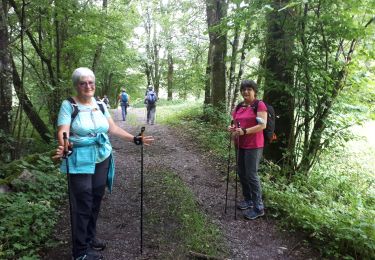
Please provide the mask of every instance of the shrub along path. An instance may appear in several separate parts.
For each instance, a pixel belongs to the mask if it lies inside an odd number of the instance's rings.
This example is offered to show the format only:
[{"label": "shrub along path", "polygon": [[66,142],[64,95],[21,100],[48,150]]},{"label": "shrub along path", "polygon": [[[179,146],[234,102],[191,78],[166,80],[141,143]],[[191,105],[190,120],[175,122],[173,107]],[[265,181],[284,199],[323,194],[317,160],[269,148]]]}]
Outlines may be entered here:
[{"label": "shrub along path", "polygon": [[[217,254],[224,259],[318,259],[318,254],[303,243],[303,237],[297,234],[279,230],[276,226],[276,221],[268,216],[269,212],[262,218],[251,221],[247,221],[242,218],[241,212],[237,210],[237,220],[234,219],[234,184],[230,187],[228,212],[224,215],[226,163],[214,161],[210,156],[195,145],[192,137],[185,136],[182,130],[166,126],[157,124],[150,126],[146,125],[146,134],[154,136],[156,140],[152,146],[145,147],[144,154],[144,216],[143,255],[140,254],[140,147],[130,143],[126,143],[112,136],[112,144],[114,149],[116,162],[116,176],[114,188],[112,194],[105,194],[98,222],[98,237],[108,242],[108,247],[103,252],[105,259],[187,259],[189,250],[184,247],[182,236],[178,235],[180,222],[170,217],[165,210],[167,204],[174,201],[173,197],[166,200],[164,187],[156,185],[161,179],[160,172],[169,172],[175,174],[194,194],[198,206],[219,229],[223,235],[224,246]],[[55,236],[62,244],[43,253],[42,259],[70,259],[70,246],[69,213],[66,206],[56,230]],[[137,126],[132,126],[122,121],[115,121],[122,127],[131,133],[138,133],[144,121],[144,109],[133,109],[129,112],[135,114],[137,119]]]}]

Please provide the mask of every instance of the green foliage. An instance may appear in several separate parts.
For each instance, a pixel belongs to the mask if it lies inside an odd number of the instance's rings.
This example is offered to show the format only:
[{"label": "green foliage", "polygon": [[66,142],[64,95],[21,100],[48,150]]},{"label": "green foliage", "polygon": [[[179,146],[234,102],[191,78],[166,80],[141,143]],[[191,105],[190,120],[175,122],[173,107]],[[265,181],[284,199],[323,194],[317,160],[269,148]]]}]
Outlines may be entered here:
[{"label": "green foliage", "polygon": [[[5,259],[14,259],[18,258],[29,259],[37,259],[37,253],[40,248],[44,247],[50,236],[58,217],[56,209],[65,195],[65,178],[57,170],[50,160],[49,154],[43,155],[33,155],[23,160],[17,160],[1,169],[8,175],[7,181],[11,188],[11,192],[0,194],[0,234],[0,258]],[[24,170],[30,173],[28,179],[14,178],[19,175]]]},{"label": "green foliage", "polygon": [[[15,141],[11,134],[7,134],[2,130],[0,128],[0,144],[1,142],[0,151],[0,162],[9,162],[11,158],[10,157],[11,151],[14,151]],[[1,173],[0,176],[1,178]]]}]

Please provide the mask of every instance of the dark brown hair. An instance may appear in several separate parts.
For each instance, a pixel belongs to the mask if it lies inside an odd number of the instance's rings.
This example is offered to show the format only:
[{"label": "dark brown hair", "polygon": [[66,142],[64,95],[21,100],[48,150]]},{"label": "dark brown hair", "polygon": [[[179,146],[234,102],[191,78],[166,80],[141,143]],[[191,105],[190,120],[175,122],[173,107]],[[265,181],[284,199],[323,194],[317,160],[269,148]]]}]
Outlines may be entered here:
[{"label": "dark brown hair", "polygon": [[255,81],[251,80],[243,80],[241,83],[240,87],[240,91],[242,91],[246,88],[250,88],[254,90],[255,94],[257,94],[258,88],[257,83],[256,85]]}]

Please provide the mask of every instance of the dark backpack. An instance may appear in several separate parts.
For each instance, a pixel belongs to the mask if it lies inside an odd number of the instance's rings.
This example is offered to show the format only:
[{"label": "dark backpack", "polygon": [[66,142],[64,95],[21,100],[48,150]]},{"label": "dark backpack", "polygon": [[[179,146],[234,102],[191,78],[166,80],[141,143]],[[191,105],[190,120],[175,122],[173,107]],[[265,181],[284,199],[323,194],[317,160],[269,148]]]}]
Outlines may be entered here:
[{"label": "dark backpack", "polygon": [[[274,108],[270,105],[266,103],[263,101],[267,108],[267,122],[266,127],[263,131],[264,141],[265,141],[265,145],[271,143],[277,139],[275,132],[275,119],[276,117]],[[260,100],[256,100],[256,102],[251,106],[256,114],[257,114],[258,105]],[[243,106],[243,102],[239,103],[241,104],[238,104],[235,111],[237,112],[238,109]]]},{"label": "dark backpack", "polygon": [[121,95],[121,99],[122,103],[126,104],[128,101],[128,95],[127,94],[123,92]]},{"label": "dark backpack", "polygon": [[147,104],[151,105],[155,104],[156,100],[156,95],[154,91],[150,90],[150,92],[149,90],[146,97],[147,103]]},{"label": "dark backpack", "polygon": [[[71,115],[71,125],[73,121],[78,114],[79,112],[78,106],[74,99],[71,97],[67,98],[67,99],[71,104],[73,108],[73,111]],[[104,105],[102,101],[96,101],[98,105],[100,110],[101,110],[104,115],[105,113]]]}]

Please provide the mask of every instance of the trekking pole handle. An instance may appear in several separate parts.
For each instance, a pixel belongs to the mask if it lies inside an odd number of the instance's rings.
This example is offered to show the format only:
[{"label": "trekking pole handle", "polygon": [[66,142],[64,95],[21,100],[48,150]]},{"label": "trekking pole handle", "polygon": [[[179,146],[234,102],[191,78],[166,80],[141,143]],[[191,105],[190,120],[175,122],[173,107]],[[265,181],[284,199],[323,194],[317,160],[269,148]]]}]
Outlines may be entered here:
[{"label": "trekking pole handle", "polygon": [[133,140],[136,145],[143,145],[143,139],[144,135],[145,127],[143,127],[142,126],[141,131],[137,136],[134,136]]},{"label": "trekking pole handle", "polygon": [[69,151],[67,137],[67,133],[65,132],[63,132],[63,137],[64,147],[63,158],[66,158],[68,155]]}]

